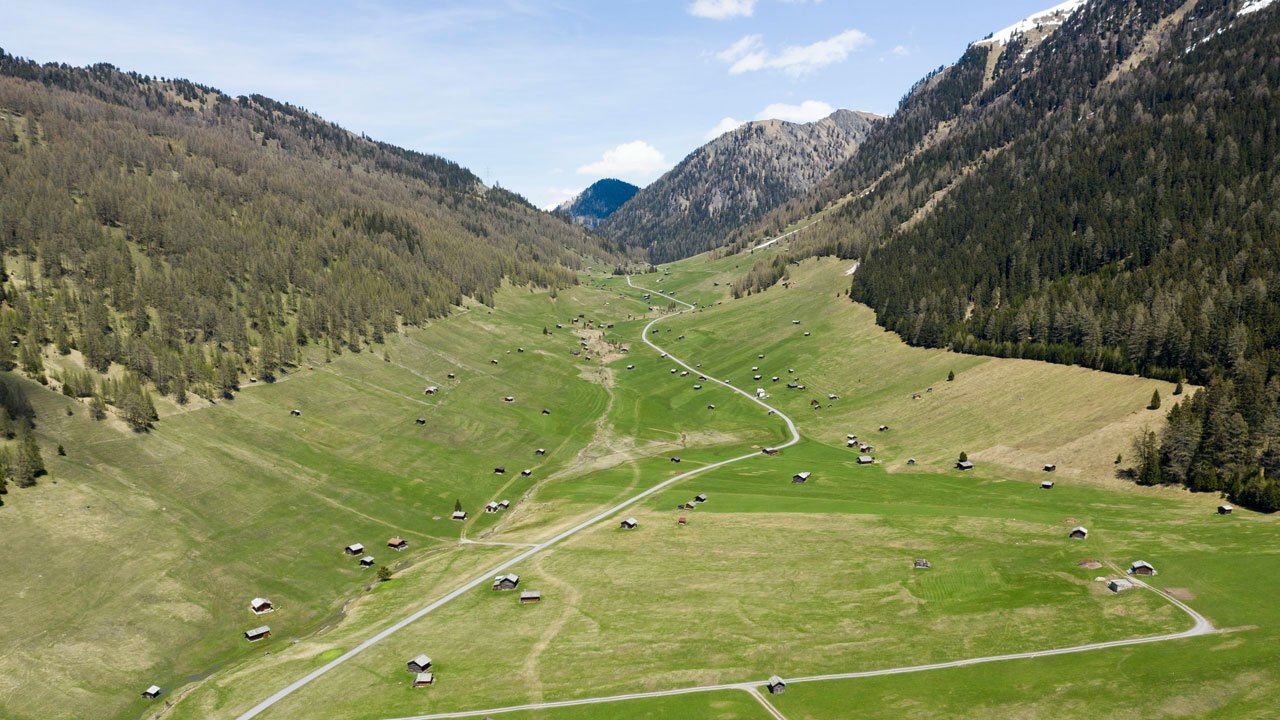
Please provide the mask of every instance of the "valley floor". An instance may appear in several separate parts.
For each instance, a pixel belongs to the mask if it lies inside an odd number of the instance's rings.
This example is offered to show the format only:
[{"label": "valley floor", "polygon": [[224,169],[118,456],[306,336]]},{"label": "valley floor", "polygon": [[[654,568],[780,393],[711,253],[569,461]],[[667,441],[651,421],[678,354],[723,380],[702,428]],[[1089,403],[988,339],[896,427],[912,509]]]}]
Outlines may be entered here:
[{"label": "valley floor", "polygon": [[[1074,368],[909,348],[875,326],[870,311],[843,298],[848,264],[824,259],[793,268],[789,284],[729,302],[727,283],[755,258],[691,259],[634,280],[598,275],[558,297],[507,288],[493,311],[478,306],[370,352],[314,362],[277,383],[247,388],[236,401],[170,415],[146,438],[86,420],[74,401],[32,389],[48,437],[77,438],[50,467],[52,482],[19,494],[0,513],[13,552],[0,566],[24,585],[0,602],[0,710],[17,718],[83,717],[96,706],[106,718],[393,718],[489,714],[510,707],[652,693],[620,702],[512,711],[510,718],[841,718],[856,706],[859,717],[1057,717],[1067,712],[1139,717],[1267,717],[1277,698],[1277,521],[1253,513],[1213,514],[1216,498],[1134,487],[1116,479],[1114,459],[1157,414],[1143,409],[1154,388],[1168,397],[1168,384]],[[1157,566],[1151,588],[1112,594],[1097,577],[1117,577],[1137,558]],[[356,540],[397,573],[378,584],[340,550]],[[520,588],[542,591],[536,605],[488,588],[495,569],[520,574]],[[422,652],[432,656],[436,685],[413,689],[404,661]],[[1138,638],[1166,640],[1039,657],[1030,653]],[[792,680],[784,695],[761,696],[753,686],[774,673]],[[272,596],[278,611],[255,618],[245,604],[255,595]],[[875,464],[859,466],[849,435],[874,446]],[[239,633],[267,622],[272,638],[250,645]],[[151,703],[136,694],[153,681],[169,691]],[[791,440],[790,417],[800,441],[771,456],[759,451]],[[963,450],[977,467],[965,474],[951,468]],[[484,502],[509,498],[511,510],[485,514]],[[411,540],[403,554],[384,547],[391,534]],[[464,523],[447,520],[456,500],[471,514]],[[951,662],[1009,654],[1018,658],[957,666]],[[877,671],[928,664],[935,670],[879,675]],[[1077,524],[1090,529],[1087,541],[1067,538]],[[41,568],[34,575],[16,565],[19,556]]]}]

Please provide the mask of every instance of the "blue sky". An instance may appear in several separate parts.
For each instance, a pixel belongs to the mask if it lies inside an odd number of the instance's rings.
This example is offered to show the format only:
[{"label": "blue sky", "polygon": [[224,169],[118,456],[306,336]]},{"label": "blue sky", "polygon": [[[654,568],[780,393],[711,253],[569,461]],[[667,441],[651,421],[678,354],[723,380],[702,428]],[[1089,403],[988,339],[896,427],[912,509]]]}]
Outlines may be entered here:
[{"label": "blue sky", "polygon": [[606,175],[645,185],[732,122],[768,117],[806,121],[841,107],[890,114],[903,93],[928,70],[957,60],[969,42],[1053,4],[1056,0],[987,0],[965,3],[925,0],[867,2],[847,0],[532,0],[281,2],[156,3],[4,0],[0,47],[22,57],[80,65],[102,61],[155,76],[190,78],[235,95],[257,92],[310,109],[350,129],[403,146],[448,157],[546,207]]}]

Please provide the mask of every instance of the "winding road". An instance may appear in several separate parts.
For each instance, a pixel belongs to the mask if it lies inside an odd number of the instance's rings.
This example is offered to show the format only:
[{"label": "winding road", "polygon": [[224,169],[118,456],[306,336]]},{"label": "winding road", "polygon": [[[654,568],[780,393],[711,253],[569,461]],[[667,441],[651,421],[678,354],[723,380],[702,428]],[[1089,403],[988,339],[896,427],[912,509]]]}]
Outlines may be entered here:
[{"label": "winding road", "polygon": [[[333,660],[317,668],[268,697],[239,716],[237,720],[249,720],[258,716],[302,688],[361,653],[416,621],[535,555],[604,520],[614,517],[623,510],[645,498],[686,479],[726,465],[763,456],[758,450],[746,454],[709,464],[675,476],[653,486],[567,529],[547,540],[533,545],[526,550],[469,581],[370,637]],[[771,412],[783,420],[791,437],[776,447],[783,448],[796,444],[801,438],[793,421],[785,414],[756,397],[723,381],[708,376],[708,382],[715,382],[735,392]],[[670,315],[663,315],[647,323],[642,333],[643,341],[673,362],[692,372],[700,372],[651,341],[648,336],[652,327]],[[633,285],[629,275],[626,280],[631,287],[656,294],[691,309],[695,306],[655,290],[648,290]],[[456,716],[483,715],[486,711],[464,713]],[[548,703],[546,707],[556,707],[556,703]]]}]

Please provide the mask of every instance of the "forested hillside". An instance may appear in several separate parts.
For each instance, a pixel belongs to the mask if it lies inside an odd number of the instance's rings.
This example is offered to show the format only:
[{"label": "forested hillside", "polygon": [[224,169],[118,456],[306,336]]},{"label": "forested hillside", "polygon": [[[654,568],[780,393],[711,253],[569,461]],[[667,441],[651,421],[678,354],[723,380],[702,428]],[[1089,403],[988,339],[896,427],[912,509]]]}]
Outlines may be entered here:
[{"label": "forested hillside", "polygon": [[640,188],[630,183],[617,179],[607,178],[595,182],[576,196],[558,206],[555,212],[585,227],[594,229],[601,222],[615,212],[638,192]]},{"label": "forested hillside", "polygon": [[[1038,43],[1016,36],[1007,44],[973,44],[961,62],[928,80],[904,100],[902,108],[814,195],[788,209],[796,216],[844,200],[796,243],[783,262],[759,266],[735,288],[741,293],[769,285],[785,272],[785,260],[826,253],[861,259],[850,294],[875,308],[879,322],[914,344],[1005,356],[1041,359],[1210,385],[1178,411],[1165,438],[1146,439],[1135,460],[1142,481],[1187,483],[1195,489],[1220,491],[1257,507],[1280,510],[1280,229],[1280,59],[1280,13],[1275,8],[1239,15],[1240,2],[1093,0]],[[773,228],[756,226],[742,236],[764,236]],[[774,225],[792,219],[780,212]]]},{"label": "forested hillside", "polygon": [[[443,315],[466,296],[488,303],[504,278],[518,284],[558,287],[576,282],[574,269],[586,258],[616,259],[595,237],[501,189],[485,187],[473,174],[452,162],[359,137],[302,109],[259,96],[233,98],[190,81],[153,79],[102,65],[85,68],[37,64],[0,52],[0,242],[5,270],[0,311],[0,364],[91,400],[95,415],[112,403],[134,427],[142,428],[154,417],[149,387],[183,401],[191,394],[214,398],[231,395],[244,373],[270,378],[297,360],[301,346],[321,344],[331,353],[361,349],[402,327]],[[74,360],[52,378],[41,360],[48,351]],[[115,362],[126,371],[109,382],[103,374]]]},{"label": "forested hillside", "polygon": [[754,121],[724,134],[691,153],[681,163],[643,190],[600,225],[601,233],[628,246],[647,248],[650,261],[663,262],[701,252],[721,245],[729,231],[757,219],[787,201],[809,191],[836,166],[851,155],[880,119],[868,113],[840,110],[821,120],[802,124],[774,120]]}]

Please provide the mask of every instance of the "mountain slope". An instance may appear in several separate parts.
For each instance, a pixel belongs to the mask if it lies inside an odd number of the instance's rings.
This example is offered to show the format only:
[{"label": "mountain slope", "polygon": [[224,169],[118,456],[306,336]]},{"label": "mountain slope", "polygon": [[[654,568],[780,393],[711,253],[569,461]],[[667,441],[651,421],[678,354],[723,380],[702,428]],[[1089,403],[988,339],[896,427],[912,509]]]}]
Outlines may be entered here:
[{"label": "mountain slope", "polygon": [[[81,68],[28,62],[0,52],[0,248],[11,275],[0,331],[26,348],[24,369],[32,378],[45,379],[40,350],[52,346],[60,358],[83,358],[86,369],[103,373],[114,363],[183,401],[191,392],[211,399],[230,395],[244,373],[272,377],[292,363],[302,345],[322,342],[333,352],[360,349],[399,329],[446,314],[466,296],[488,302],[502,282],[565,287],[584,257],[611,257],[597,239],[504,190],[485,187],[471,172],[449,161],[360,137],[299,108],[259,96],[233,98],[189,81],[152,79],[104,65]],[[121,407],[133,391],[108,387],[95,376],[66,372],[49,379],[75,395],[98,397]]]},{"label": "mountain slope", "polygon": [[822,120],[804,124],[773,120],[751,122],[721,136],[691,153],[681,163],[644,189],[600,226],[601,233],[626,245],[648,248],[651,261],[659,262],[694,254],[722,244],[726,232],[756,219],[778,205],[811,189],[839,163],[850,156],[879,119],[867,113],[841,110]]},{"label": "mountain slope", "polygon": [[576,196],[558,206],[554,212],[588,228],[595,228],[602,221],[614,213],[640,190],[638,186],[616,179],[608,178],[597,181]]},{"label": "mountain slope", "polygon": [[[1146,2],[1093,0],[1061,19],[1060,24],[972,45],[960,62],[926,81],[817,192],[736,237],[743,245],[823,204],[831,208],[821,222],[796,237],[785,257],[757,268],[735,288],[741,293],[764,288],[786,272],[787,261],[821,253],[862,260],[851,287],[853,298],[875,307],[879,322],[914,344],[1004,356],[1033,358],[1206,384],[1162,437],[1146,440],[1137,460],[1143,482],[1179,482],[1267,510],[1280,509],[1280,336],[1280,222],[1272,210],[1280,199],[1280,72],[1270,48],[1280,41],[1280,11],[1221,0]],[[960,90],[943,94],[943,82]]]}]

